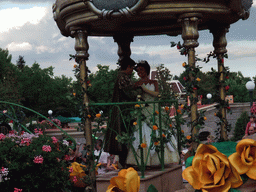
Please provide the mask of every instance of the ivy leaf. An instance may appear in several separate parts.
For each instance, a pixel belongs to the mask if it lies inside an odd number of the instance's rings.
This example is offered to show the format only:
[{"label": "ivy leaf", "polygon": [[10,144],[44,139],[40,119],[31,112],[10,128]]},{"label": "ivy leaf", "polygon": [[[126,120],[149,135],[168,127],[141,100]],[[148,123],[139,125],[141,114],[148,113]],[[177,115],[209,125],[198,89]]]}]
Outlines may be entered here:
[{"label": "ivy leaf", "polygon": [[169,42],[171,43],[171,47],[175,47],[176,45],[176,43],[174,42]]}]

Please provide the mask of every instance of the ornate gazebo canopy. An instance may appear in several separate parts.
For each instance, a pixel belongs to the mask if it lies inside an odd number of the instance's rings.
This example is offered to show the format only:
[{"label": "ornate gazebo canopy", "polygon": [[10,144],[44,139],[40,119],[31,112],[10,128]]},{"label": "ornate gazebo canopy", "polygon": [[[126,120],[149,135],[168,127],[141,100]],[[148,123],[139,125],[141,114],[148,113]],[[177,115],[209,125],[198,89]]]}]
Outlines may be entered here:
[{"label": "ornate gazebo canopy", "polygon": [[181,1],[169,0],[57,0],[53,7],[54,18],[61,32],[65,36],[73,36],[71,31],[81,28],[87,30],[88,35],[97,36],[113,36],[113,35],[126,33],[134,36],[141,35],[154,35],[158,34],[177,35],[182,33],[182,24],[179,19],[190,17],[196,17],[200,19],[198,23],[198,30],[210,29],[222,25],[229,25],[241,19],[247,19],[249,16],[249,10],[252,4],[252,0],[185,0]]}]

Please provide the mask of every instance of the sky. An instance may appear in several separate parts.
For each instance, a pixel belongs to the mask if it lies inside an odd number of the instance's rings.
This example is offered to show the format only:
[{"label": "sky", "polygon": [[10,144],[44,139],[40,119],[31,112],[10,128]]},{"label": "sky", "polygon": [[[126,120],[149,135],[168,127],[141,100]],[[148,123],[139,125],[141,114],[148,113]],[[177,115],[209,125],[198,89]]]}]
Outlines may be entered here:
[{"label": "sky", "polygon": [[[35,62],[39,63],[42,69],[53,65],[55,77],[63,75],[74,78],[73,67],[75,63],[73,60],[69,61],[69,54],[75,54],[74,46],[75,42],[74,38],[62,36],[53,18],[52,9],[52,5],[56,0],[0,0],[0,48],[7,49],[12,56],[12,63],[16,64],[19,55],[23,56],[27,66],[31,66]],[[245,20],[241,20],[231,25],[229,31],[226,36],[228,44],[227,47],[229,58],[225,60],[225,66],[229,67],[231,72],[236,72],[241,71],[245,77],[256,77],[256,71],[255,69],[256,59],[256,0],[254,2],[251,9],[249,19]],[[131,56],[136,62],[140,60],[147,60],[153,70],[158,64],[162,64],[170,70],[172,75],[178,75],[184,71],[182,64],[187,58],[180,55],[176,48],[170,48],[170,41],[176,42],[183,41],[180,35],[176,37],[162,35],[160,36],[145,36],[135,37],[131,45],[132,54]],[[88,37],[90,58],[87,62],[89,69],[94,73],[97,69],[97,64],[108,65],[112,69],[117,69],[116,63],[118,59],[117,50],[117,45],[111,37]],[[196,53],[200,58],[204,58],[213,48],[212,43],[213,39],[212,34],[207,30],[199,31],[199,47],[196,48]],[[217,69],[217,61],[212,59],[208,64],[198,62],[197,64],[202,67],[202,71],[206,72],[211,70],[211,68]]]}]

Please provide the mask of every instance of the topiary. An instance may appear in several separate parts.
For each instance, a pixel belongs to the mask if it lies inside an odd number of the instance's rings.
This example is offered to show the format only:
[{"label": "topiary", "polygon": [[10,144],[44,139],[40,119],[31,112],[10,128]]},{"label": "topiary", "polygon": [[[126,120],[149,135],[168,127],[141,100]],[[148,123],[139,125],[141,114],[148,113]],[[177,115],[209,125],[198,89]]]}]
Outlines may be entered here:
[{"label": "topiary", "polygon": [[243,112],[237,120],[235,126],[234,135],[232,139],[234,141],[241,140],[242,138],[245,134],[245,132],[246,126],[249,121],[249,117],[247,112]]}]

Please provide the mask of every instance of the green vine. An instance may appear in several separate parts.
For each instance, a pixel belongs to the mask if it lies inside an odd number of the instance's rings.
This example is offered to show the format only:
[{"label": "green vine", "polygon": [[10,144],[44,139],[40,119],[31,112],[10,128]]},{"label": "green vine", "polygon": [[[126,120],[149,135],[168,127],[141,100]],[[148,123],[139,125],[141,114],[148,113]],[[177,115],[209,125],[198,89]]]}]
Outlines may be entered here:
[{"label": "green vine", "polygon": [[[194,91],[199,89],[199,83],[201,80],[198,76],[199,72],[202,67],[199,67],[199,65],[193,66],[188,65],[185,61],[182,65],[185,69],[184,76],[183,80],[185,81],[186,93],[186,97],[189,97],[191,103],[189,106],[187,102],[186,103],[182,108],[183,112],[184,113],[188,114],[189,117],[191,117],[191,105],[195,104],[199,101],[197,96],[196,99],[193,95]],[[197,111],[196,119],[194,121],[190,121],[186,124],[191,127],[191,134],[193,131],[193,129],[195,129],[199,132],[200,129],[202,129],[206,119],[205,115],[205,111],[201,111],[199,112]],[[181,55],[187,56],[189,49],[183,46],[180,42],[176,43],[175,42],[171,42],[171,47],[175,47],[176,46],[179,51]],[[194,138],[191,139],[195,142],[199,142],[198,135],[194,135]],[[196,62],[200,59],[196,57]]]},{"label": "green vine", "polygon": [[[225,80],[230,78],[229,77],[229,68],[224,66],[224,58],[228,58],[228,57],[227,53],[223,54],[223,58],[217,57],[219,56],[215,53],[211,51],[206,57],[202,59],[197,57],[195,57],[195,62],[200,61],[205,63],[209,62],[211,57],[213,58],[217,58],[218,62],[224,70],[220,73],[218,72],[212,68],[211,69],[210,76],[211,74],[214,78],[214,89],[215,91],[213,95],[213,100],[219,104],[215,105],[216,109],[224,108],[226,109],[228,113],[232,113],[231,109],[229,105],[228,101],[222,100],[220,97],[220,88],[225,86],[225,90],[228,91],[230,87],[226,85]],[[192,94],[195,89],[196,91],[199,87],[199,84],[200,80],[197,76],[197,75],[202,67],[197,66],[193,67],[190,66],[185,62],[182,64],[185,69],[185,77],[183,78],[185,82],[185,86],[187,89],[187,96],[189,96],[192,104],[194,104],[198,102],[198,98],[193,98]],[[216,136],[219,141],[221,140],[220,133],[221,129],[221,125],[224,123],[226,128],[229,133],[231,129],[231,124],[228,124],[227,119],[222,117],[222,113],[218,112],[214,115],[220,119],[217,123],[216,121],[217,127]],[[191,126],[196,128],[198,131],[204,124],[204,112],[200,112],[202,113],[200,114],[197,113],[197,118],[195,122],[190,122]],[[176,46],[180,53],[182,55],[186,56],[188,52],[189,49],[183,46],[180,42],[176,43],[175,42],[171,42],[171,47],[175,47]],[[186,110],[187,111],[189,116],[191,115],[191,109],[189,106],[185,105],[184,110]],[[222,74],[224,76],[224,80],[220,81],[219,80],[219,79]]]}]

